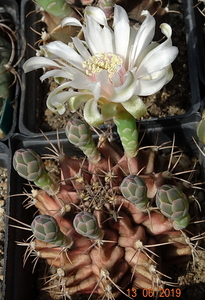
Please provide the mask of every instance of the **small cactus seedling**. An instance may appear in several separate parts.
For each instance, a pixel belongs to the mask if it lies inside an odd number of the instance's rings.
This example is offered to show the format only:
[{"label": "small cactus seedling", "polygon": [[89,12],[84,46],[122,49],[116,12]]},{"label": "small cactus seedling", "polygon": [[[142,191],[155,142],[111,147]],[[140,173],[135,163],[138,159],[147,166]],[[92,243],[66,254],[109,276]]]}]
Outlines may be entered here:
[{"label": "small cactus seedling", "polygon": [[[163,152],[163,146],[147,147],[139,148],[136,156],[131,158],[121,154],[123,150],[114,142],[110,143],[105,135],[99,137],[98,144],[92,143],[92,148],[100,154],[98,161],[93,163],[92,159],[69,158],[65,153],[59,153],[54,159],[60,158],[59,164],[61,172],[61,180],[54,195],[46,189],[39,189],[32,193],[33,201],[27,196],[30,208],[32,203],[38,209],[38,213],[31,225],[32,235],[31,242],[24,243],[28,248],[25,259],[30,255],[35,255],[35,265],[39,257],[46,260],[53,270],[50,279],[45,279],[47,286],[43,288],[53,296],[57,294],[65,298],[72,299],[72,295],[87,294],[91,299],[95,294],[105,299],[115,299],[121,294],[129,296],[128,289],[151,289],[156,296],[164,285],[174,285],[165,266],[174,265],[179,259],[184,262],[188,261],[191,255],[196,258],[196,250],[195,240],[186,233],[186,229],[189,225],[190,218],[194,218],[193,202],[188,201],[194,192],[194,182],[188,182],[193,163],[186,158],[189,163],[184,165],[185,157],[170,146],[170,153]],[[14,155],[14,166],[19,174],[35,183],[37,178],[44,172],[42,160],[33,150],[29,149],[24,150],[20,149]],[[68,138],[76,147],[80,147],[90,141],[91,137],[88,126],[84,122],[73,119],[68,125],[69,131]],[[79,140],[80,136],[76,132],[77,124],[82,135],[82,144]],[[194,232],[194,224],[188,230]],[[57,279],[58,284],[53,283]]]}]

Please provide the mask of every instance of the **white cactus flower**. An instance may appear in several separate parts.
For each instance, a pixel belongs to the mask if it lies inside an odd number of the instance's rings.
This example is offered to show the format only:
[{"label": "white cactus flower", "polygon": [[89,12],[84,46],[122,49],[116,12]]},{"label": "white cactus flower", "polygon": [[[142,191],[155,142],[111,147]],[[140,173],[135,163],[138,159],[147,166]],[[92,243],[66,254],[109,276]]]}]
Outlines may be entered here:
[{"label": "white cactus flower", "polygon": [[173,78],[173,74],[171,65],[178,53],[178,48],[172,45],[171,37],[172,33],[171,27],[165,23],[161,24],[161,30],[167,39],[162,43],[152,42],[155,31],[155,18],[147,11],[141,12],[146,18],[138,29],[130,26],[128,17],[126,12],[121,6],[115,5],[114,10],[113,28],[109,27],[106,17],[103,11],[96,7],[88,6],[85,10],[85,26],[80,23],[77,19],[69,17],[62,20],[62,26],[72,25],[77,26],[81,26],[84,34],[85,42],[76,37],[73,38],[73,46],[67,45],[59,41],[55,41],[41,47],[41,52],[44,53],[44,57],[34,57],[27,60],[24,65],[24,71],[28,72],[35,69],[46,67],[51,67],[41,78],[42,81],[47,78],[52,76],[56,78],[63,78],[67,81],[58,86],[55,90],[50,93],[47,100],[47,105],[50,110],[62,114],[65,112],[65,103],[67,102],[72,112],[76,111],[84,103],[84,118],[91,126],[99,126],[106,120],[118,115],[121,111],[126,111],[134,117],[139,118],[143,116],[146,112],[146,107],[140,97],[154,94]]}]

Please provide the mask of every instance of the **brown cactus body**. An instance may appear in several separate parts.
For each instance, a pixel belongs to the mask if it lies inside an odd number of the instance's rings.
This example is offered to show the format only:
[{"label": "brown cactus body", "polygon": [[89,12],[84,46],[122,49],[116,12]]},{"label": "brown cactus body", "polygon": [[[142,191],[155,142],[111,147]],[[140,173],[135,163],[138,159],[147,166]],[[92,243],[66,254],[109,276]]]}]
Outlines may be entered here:
[{"label": "brown cactus body", "polygon": [[[112,299],[117,298],[120,293],[126,293],[128,286],[137,289],[151,289],[156,292],[164,283],[162,274],[164,265],[168,263],[171,257],[173,263],[178,258],[187,260],[191,253],[191,248],[186,242],[182,233],[173,228],[173,221],[162,214],[158,209],[151,206],[145,210],[141,210],[132,202],[123,197],[120,190],[122,179],[131,174],[138,174],[146,183],[148,191],[147,195],[151,202],[155,201],[156,189],[164,184],[177,185],[181,182],[171,176],[165,177],[164,173],[168,167],[170,159],[169,155],[161,159],[159,152],[148,148],[144,150],[139,150],[137,156],[131,159],[124,156],[117,162],[116,157],[121,157],[106,139],[104,143],[100,142],[97,148],[101,154],[101,159],[99,163],[95,164],[78,159],[64,157],[60,164],[65,166],[61,169],[63,178],[59,193],[53,196],[41,190],[36,195],[35,205],[40,215],[49,215],[55,218],[63,234],[68,236],[73,242],[72,247],[59,247],[36,239],[32,240],[33,251],[55,268],[57,272],[62,269],[64,274],[59,280],[60,284],[54,288],[52,283],[48,290],[53,296],[57,291],[62,296],[78,294],[95,294]],[[77,233],[73,221],[77,214],[84,211],[94,215],[100,232],[99,237],[83,236]],[[170,253],[166,245],[167,241],[172,243]],[[189,189],[184,188],[184,193],[189,194]],[[157,163],[157,173],[154,173],[156,161]],[[81,177],[78,183],[79,173]]]}]

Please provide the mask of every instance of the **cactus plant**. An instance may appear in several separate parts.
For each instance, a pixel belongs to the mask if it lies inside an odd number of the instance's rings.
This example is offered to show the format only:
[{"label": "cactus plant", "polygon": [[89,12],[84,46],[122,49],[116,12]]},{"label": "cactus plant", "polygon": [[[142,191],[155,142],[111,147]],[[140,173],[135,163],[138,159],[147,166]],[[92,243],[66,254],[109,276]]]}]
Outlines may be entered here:
[{"label": "cactus plant", "polygon": [[[86,294],[90,300],[93,295],[103,299],[115,299],[120,295],[132,297],[131,291],[146,290],[157,296],[166,284],[174,284],[166,281],[170,276],[164,266],[170,263],[172,267],[179,260],[187,263],[197,245],[191,243],[187,231],[195,233],[195,225],[188,226],[195,213],[192,207],[191,197],[194,192],[194,177],[189,177],[193,162],[187,158],[189,165],[183,164],[184,155],[175,154],[172,146],[169,153],[163,151],[163,145],[158,147],[141,147],[138,142],[138,133],[135,119],[143,116],[146,110],[145,106],[140,96],[149,95],[157,91],[173,77],[171,65],[179,50],[171,44],[172,29],[168,24],[163,23],[160,28],[167,39],[160,44],[153,42],[155,20],[148,11],[143,11],[144,21],[139,29],[130,26],[128,16],[122,7],[115,5],[113,27],[109,26],[106,13],[111,16],[114,1],[97,1],[97,7],[89,6],[85,8],[85,23],[81,23],[78,18],[67,18],[62,21],[62,26],[73,25],[79,26],[84,33],[85,42],[76,37],[72,38],[73,45],[65,45],[61,40],[41,46],[41,56],[29,59],[24,65],[25,72],[42,67],[52,67],[41,77],[42,81],[52,75],[61,84],[61,77],[66,80],[48,95],[47,104],[50,110],[61,114],[65,112],[67,101],[73,113],[85,103],[84,118],[69,120],[65,132],[70,143],[81,149],[85,157],[81,158],[67,156],[62,149],[55,153],[61,176],[57,182],[51,182],[40,157],[30,149],[20,149],[15,152],[13,162],[15,170],[27,180],[32,180],[38,189],[30,192],[28,208],[33,204],[39,213],[30,226],[33,233],[30,243],[24,243],[30,248],[25,252],[43,258],[56,272],[52,278],[58,278],[58,286],[50,280],[46,289],[51,296],[72,299],[72,296]],[[99,139],[95,144],[90,126],[98,126],[113,118],[121,141],[120,145],[99,129]],[[121,42],[122,27],[125,31],[125,44]],[[72,6],[80,2],[66,0]],[[83,6],[93,1],[80,1]]]},{"label": "cactus plant", "polygon": [[[183,230],[189,225],[190,217],[194,217],[193,203],[189,201],[194,184],[182,184],[188,181],[192,161],[177,153],[175,158],[174,153],[161,153],[163,146],[139,148],[136,156],[132,158],[122,155],[122,150],[116,142],[110,142],[104,133],[93,147],[101,154],[98,162],[83,158],[72,158],[63,153],[59,153],[55,159],[60,161],[61,179],[58,192],[54,195],[50,195],[46,190],[39,189],[32,193],[33,203],[38,210],[38,215],[31,224],[33,235],[28,253],[44,258],[56,273],[54,278],[59,277],[59,285],[54,285],[50,279],[46,290],[53,296],[58,294],[62,297],[72,299],[72,295],[85,294],[91,295],[95,294],[106,299],[116,299],[120,294],[130,296],[131,291],[150,289],[154,294],[163,289],[169,274],[163,275],[165,265],[177,263],[179,257],[181,261],[188,261],[192,253],[193,243],[189,242],[188,234]],[[14,168],[26,178],[34,180],[35,174],[41,174],[42,164],[40,158],[34,163],[35,167],[32,172],[33,158],[23,160],[23,168],[27,164],[26,171],[31,170],[30,178],[22,169],[22,156],[18,157],[23,150],[17,150],[14,156]],[[79,121],[73,118],[68,137],[73,143]],[[88,130],[87,125],[80,121],[80,131]],[[90,141],[90,134],[82,136],[84,141]],[[183,173],[182,178],[174,174]],[[27,150],[30,156],[34,150]],[[79,147],[77,138],[75,147]],[[189,165],[183,163],[185,158]],[[29,208],[32,203],[29,199]],[[188,230],[194,230],[191,226]],[[27,157],[28,153],[22,155]]]}]

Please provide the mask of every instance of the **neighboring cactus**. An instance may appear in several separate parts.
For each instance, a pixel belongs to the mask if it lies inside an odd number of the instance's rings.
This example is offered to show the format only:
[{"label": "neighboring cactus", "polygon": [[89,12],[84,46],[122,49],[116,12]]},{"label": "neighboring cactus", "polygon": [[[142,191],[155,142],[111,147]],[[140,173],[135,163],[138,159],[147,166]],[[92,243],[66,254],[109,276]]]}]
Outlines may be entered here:
[{"label": "neighboring cactus", "polygon": [[60,0],[56,1],[52,0],[36,0],[36,3],[46,11],[53,15],[54,16],[61,18],[67,17],[72,15],[73,11],[69,5],[67,4],[65,0]]},{"label": "neighboring cactus", "polygon": [[[144,149],[139,148],[136,156],[132,158],[122,155],[118,145],[112,141],[112,145],[103,135],[96,146],[101,156],[100,160],[94,164],[88,160],[72,158],[63,155],[63,160],[59,162],[63,179],[58,193],[52,196],[45,191],[40,190],[35,192],[33,203],[38,210],[39,214],[30,225],[33,232],[29,253],[37,254],[56,270],[59,281],[58,285],[53,284],[52,279],[46,289],[50,292],[51,296],[57,293],[62,297],[70,298],[76,294],[96,294],[107,299],[116,299],[120,293],[128,294],[129,288],[136,289],[150,289],[156,294],[163,287],[167,277],[163,278],[164,266],[177,263],[179,258],[183,261],[187,261],[192,253],[192,246],[185,232],[180,231],[188,226],[190,219],[190,210],[193,214],[192,203],[188,203],[192,185],[183,186],[182,182],[190,177],[185,172],[184,166],[180,158],[166,154],[151,148]],[[25,178],[34,179],[41,174],[43,167],[41,159],[31,150],[20,151],[15,154],[14,165],[17,170],[21,163],[21,173]],[[176,176],[164,176],[165,172],[173,169],[177,173],[184,173],[182,181]],[[59,270],[63,270],[60,276],[58,275]],[[184,187],[182,192],[178,186]],[[193,224],[189,230],[193,230]]]}]

